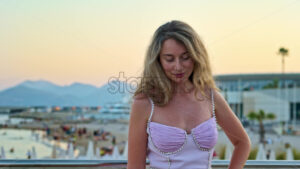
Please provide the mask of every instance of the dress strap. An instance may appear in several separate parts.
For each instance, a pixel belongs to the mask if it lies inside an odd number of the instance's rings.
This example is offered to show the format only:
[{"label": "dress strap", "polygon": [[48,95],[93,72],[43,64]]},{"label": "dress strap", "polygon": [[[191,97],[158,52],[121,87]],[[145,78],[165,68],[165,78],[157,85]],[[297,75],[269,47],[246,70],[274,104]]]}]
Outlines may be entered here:
[{"label": "dress strap", "polygon": [[212,114],[213,112],[213,117],[216,118],[215,115],[215,107],[214,98],[213,89],[211,89],[211,93],[212,105],[212,112],[213,110]]},{"label": "dress strap", "polygon": [[148,123],[151,122],[152,117],[154,110],[154,104],[151,98],[149,96],[149,98],[151,105],[151,111],[148,121]]}]

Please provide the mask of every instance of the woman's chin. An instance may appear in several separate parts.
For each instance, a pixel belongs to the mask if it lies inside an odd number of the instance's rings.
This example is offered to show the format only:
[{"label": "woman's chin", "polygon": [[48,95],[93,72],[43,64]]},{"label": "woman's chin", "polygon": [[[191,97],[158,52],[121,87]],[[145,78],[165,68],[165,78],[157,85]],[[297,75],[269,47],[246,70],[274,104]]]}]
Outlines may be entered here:
[{"label": "woman's chin", "polygon": [[173,77],[172,82],[176,84],[180,84],[185,82],[188,80],[184,78],[174,78]]}]

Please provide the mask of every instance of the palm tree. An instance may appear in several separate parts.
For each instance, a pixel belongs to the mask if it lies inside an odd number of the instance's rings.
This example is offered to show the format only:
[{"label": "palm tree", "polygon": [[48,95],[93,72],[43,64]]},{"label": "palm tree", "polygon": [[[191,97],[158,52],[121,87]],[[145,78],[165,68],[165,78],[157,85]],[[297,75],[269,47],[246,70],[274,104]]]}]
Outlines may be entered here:
[{"label": "palm tree", "polygon": [[279,80],[277,79],[273,79],[273,81],[264,86],[263,85],[263,89],[269,89],[278,88],[279,84]]},{"label": "palm tree", "polygon": [[279,47],[278,55],[281,55],[282,59],[282,73],[284,73],[284,58],[288,56],[289,52],[289,50],[283,47],[281,47],[280,49]]},{"label": "palm tree", "polygon": [[[278,51],[278,54],[281,55],[282,59],[282,76],[284,76],[284,69],[285,67],[284,62],[284,58],[288,56],[289,52],[289,50],[283,47],[280,47]],[[283,77],[283,85],[285,89],[287,88],[287,85],[285,77]],[[287,98],[287,91],[286,89],[285,91],[285,95]],[[280,111],[283,111],[281,110],[282,106],[280,104]],[[281,93],[281,88],[279,92]]]},{"label": "palm tree", "polygon": [[264,143],[265,139],[265,131],[263,123],[263,120],[274,120],[276,117],[276,115],[272,113],[270,113],[266,114],[263,110],[259,110],[258,112],[251,111],[247,116],[250,120],[257,120],[259,122],[259,126],[260,142],[263,143]]}]

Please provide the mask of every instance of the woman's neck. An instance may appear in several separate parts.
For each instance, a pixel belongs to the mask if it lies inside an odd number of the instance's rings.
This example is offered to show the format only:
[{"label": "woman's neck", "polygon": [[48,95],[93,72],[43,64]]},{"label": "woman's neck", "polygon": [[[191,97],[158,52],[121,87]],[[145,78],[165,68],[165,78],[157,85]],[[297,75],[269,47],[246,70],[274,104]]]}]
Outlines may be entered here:
[{"label": "woman's neck", "polygon": [[184,83],[175,84],[173,85],[174,89],[173,87],[174,91],[173,89],[175,95],[182,95],[189,94],[192,90],[193,92],[194,86],[190,81],[188,81]]}]

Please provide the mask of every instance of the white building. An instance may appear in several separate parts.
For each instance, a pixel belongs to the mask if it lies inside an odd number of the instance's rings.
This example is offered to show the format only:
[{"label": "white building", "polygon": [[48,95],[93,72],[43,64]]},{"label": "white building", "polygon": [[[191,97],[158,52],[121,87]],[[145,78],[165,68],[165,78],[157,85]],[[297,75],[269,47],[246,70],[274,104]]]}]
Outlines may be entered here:
[{"label": "white building", "polygon": [[215,76],[217,86],[223,91],[221,92],[229,104],[232,109],[237,115],[239,117],[245,117],[249,112],[254,111],[258,111],[261,109],[268,113],[274,113],[276,116],[276,121],[289,121],[300,120],[300,73],[295,73],[291,74],[239,74],[221,75]]}]

